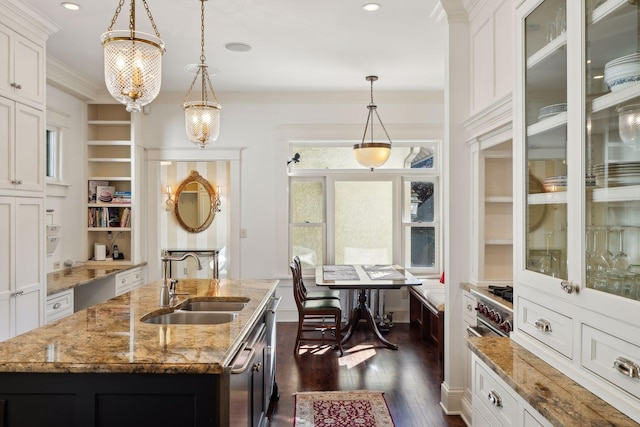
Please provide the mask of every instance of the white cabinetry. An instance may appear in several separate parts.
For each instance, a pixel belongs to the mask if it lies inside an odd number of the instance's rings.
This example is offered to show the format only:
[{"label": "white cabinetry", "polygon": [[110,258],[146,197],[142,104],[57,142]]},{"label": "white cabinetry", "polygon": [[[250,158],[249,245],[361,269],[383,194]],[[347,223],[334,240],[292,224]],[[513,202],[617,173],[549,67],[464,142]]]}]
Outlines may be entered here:
[{"label": "white cabinetry", "polygon": [[0,169],[0,189],[39,192],[44,191],[44,170],[45,166],[44,153],[44,115],[42,111],[0,96],[0,156],[3,165]]},{"label": "white cabinetry", "polygon": [[143,284],[144,284],[144,267],[138,267],[133,269],[117,274],[115,280],[115,292],[116,296],[130,291]]},{"label": "white cabinetry", "polygon": [[[528,0],[518,6],[518,27],[516,45],[524,48],[517,52],[517,78],[514,133],[516,196],[515,294],[516,328],[510,337],[635,420],[640,423],[640,321],[637,314],[640,309],[640,193],[640,132],[636,130],[626,139],[620,108],[640,105],[640,72],[634,71],[640,63],[634,58],[639,50],[637,6],[625,0],[575,2],[562,0]],[[626,64],[621,68],[616,66],[616,62]]]},{"label": "white cabinetry", "polygon": [[0,23],[0,94],[24,103],[42,105],[45,101],[45,54],[43,46],[26,38],[4,25]]},{"label": "white cabinetry", "polygon": [[72,288],[52,295],[47,298],[45,309],[45,322],[49,323],[67,316],[73,314],[74,310],[74,299],[73,297],[74,293]]},{"label": "white cabinetry", "polygon": [[500,427],[517,427],[521,426],[530,427],[538,426],[543,427],[548,427],[552,425],[527,403],[494,372],[474,354],[472,358],[473,368],[473,425],[477,427],[481,426]]},{"label": "white cabinetry", "polygon": [[44,252],[42,235],[44,227],[44,207],[43,198],[0,197],[0,233],[3,237],[0,242],[0,341],[28,331],[41,325],[43,316],[44,286],[43,260]]}]

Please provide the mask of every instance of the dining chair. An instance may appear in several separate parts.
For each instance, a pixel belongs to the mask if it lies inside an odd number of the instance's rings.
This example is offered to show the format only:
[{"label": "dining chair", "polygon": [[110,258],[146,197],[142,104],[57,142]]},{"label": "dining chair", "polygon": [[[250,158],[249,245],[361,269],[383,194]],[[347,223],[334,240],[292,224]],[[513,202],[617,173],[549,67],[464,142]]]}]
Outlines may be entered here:
[{"label": "dining chair", "polygon": [[[324,299],[306,299],[303,287],[301,271],[295,262],[290,263],[293,280],[293,291],[298,313],[298,327],[296,339],[294,347],[294,354],[298,354],[299,347],[301,342],[328,342],[335,341],[341,355],[343,355],[340,326],[341,322],[342,312],[339,299],[332,298]],[[324,320],[328,318],[333,318],[332,324],[327,324]],[[309,336],[312,332],[321,337],[313,336]]]},{"label": "dining chair", "polygon": [[301,290],[304,295],[305,299],[309,300],[322,299],[340,299],[340,290],[326,290],[308,291],[305,286],[302,277],[302,268],[300,258],[296,255],[293,259],[293,263],[295,264],[300,276],[300,286]]}]

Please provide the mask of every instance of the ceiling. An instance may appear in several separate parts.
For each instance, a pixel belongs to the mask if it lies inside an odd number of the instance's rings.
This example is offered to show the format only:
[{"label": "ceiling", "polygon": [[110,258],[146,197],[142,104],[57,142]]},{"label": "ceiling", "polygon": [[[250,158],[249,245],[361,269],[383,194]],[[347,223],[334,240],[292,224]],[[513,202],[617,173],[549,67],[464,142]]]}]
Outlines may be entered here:
[{"label": "ceiling", "polygon": [[[373,90],[413,91],[418,90],[442,90],[444,86],[444,48],[446,20],[439,19],[438,0],[375,0],[382,6],[377,12],[367,12],[361,9],[366,0],[207,0],[205,4],[205,53],[216,92],[223,91],[349,91],[368,90],[367,75],[379,75]],[[103,62],[100,35],[106,31],[116,10],[118,0],[71,0],[81,6],[79,11],[69,11],[60,5],[63,0],[21,0],[40,11],[63,29],[50,37],[47,46],[48,54],[99,84],[103,84]],[[183,67],[200,62],[200,0],[148,0],[149,8],[166,47],[163,63],[162,91],[186,92],[194,76]],[[136,30],[153,33],[141,1],[136,0]],[[126,1],[113,30],[128,29],[130,1]],[[227,50],[224,45],[231,42],[240,42],[253,46],[249,52],[235,52]]]}]

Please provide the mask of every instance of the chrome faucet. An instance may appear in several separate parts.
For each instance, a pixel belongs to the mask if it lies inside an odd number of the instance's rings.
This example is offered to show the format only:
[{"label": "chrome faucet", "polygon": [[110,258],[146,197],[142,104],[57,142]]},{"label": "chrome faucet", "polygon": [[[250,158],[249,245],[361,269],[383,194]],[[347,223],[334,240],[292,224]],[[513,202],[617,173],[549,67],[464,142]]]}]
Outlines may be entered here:
[{"label": "chrome faucet", "polygon": [[175,291],[175,287],[177,280],[170,279],[168,272],[169,266],[169,262],[174,261],[181,261],[189,257],[193,257],[196,261],[198,270],[202,270],[202,264],[197,254],[193,252],[187,252],[179,256],[171,256],[168,251],[164,250],[161,252],[162,272],[162,280],[160,298],[160,307],[168,307],[170,301],[174,296],[178,295]]}]

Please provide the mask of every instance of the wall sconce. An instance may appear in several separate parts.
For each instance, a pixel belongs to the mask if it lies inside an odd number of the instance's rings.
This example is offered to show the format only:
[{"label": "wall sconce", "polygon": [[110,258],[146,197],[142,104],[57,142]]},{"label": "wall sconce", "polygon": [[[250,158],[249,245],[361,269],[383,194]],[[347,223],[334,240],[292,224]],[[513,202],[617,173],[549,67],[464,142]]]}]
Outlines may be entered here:
[{"label": "wall sconce", "polygon": [[167,211],[171,211],[174,209],[175,203],[173,196],[172,187],[168,184],[165,189],[165,193],[167,198],[165,204],[165,210]]},{"label": "wall sconce", "polygon": [[220,204],[221,206],[220,193],[220,186],[216,186],[215,193],[211,201],[212,204],[211,209],[214,214],[221,211]]}]

